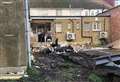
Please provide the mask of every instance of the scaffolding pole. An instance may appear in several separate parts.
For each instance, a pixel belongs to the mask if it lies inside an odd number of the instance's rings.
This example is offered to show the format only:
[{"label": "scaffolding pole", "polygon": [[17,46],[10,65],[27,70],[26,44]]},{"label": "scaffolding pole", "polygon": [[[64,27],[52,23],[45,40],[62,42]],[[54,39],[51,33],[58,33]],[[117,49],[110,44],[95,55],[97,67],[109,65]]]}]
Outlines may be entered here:
[{"label": "scaffolding pole", "polygon": [[26,34],[26,44],[27,48],[28,60],[28,65],[31,69],[31,53],[30,40],[30,34],[31,30],[30,25],[30,18],[29,9],[30,11],[29,4],[29,0],[24,0],[25,4],[25,18],[26,24],[25,22],[26,30],[25,28],[26,32],[25,30]]}]

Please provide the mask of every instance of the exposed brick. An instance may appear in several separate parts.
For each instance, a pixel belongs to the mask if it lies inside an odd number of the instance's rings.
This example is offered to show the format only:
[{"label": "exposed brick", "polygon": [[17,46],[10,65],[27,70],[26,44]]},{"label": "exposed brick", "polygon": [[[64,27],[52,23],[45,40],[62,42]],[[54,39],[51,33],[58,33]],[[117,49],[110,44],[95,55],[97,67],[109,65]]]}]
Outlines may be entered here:
[{"label": "exposed brick", "polygon": [[111,37],[111,41],[113,42],[120,39],[120,6],[116,7],[105,12],[99,15],[102,16],[110,15],[110,19],[111,23],[110,22],[111,29],[111,33],[110,31]]}]

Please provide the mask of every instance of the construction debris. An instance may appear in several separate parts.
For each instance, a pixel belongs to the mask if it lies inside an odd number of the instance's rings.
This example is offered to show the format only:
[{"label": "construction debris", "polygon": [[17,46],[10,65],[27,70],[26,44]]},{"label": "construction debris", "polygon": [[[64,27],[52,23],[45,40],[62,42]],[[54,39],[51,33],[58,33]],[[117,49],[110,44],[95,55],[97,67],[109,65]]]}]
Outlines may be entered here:
[{"label": "construction debris", "polygon": [[[24,82],[25,79],[25,82],[119,82],[120,72],[120,66],[119,68],[120,60],[120,56],[117,52],[117,54],[114,54],[110,52],[107,52],[110,50],[101,50],[103,49],[98,50],[94,49],[80,50],[78,52],[74,51],[74,48],[70,46],[61,46],[63,47],[58,46],[57,47],[53,47],[45,48],[40,51],[36,53],[34,53],[34,60],[32,64],[33,64],[33,69],[28,71],[28,76],[24,78],[21,79],[20,82]],[[113,78],[114,79],[117,75],[118,81],[115,80],[111,81],[107,78],[111,78],[110,75],[111,73]]]},{"label": "construction debris", "polygon": [[[48,78],[48,80],[51,80],[57,82],[89,82],[91,73],[97,73],[100,75],[103,76],[107,76],[107,74],[111,73],[116,75],[120,75],[118,74],[120,70],[119,65],[120,63],[115,64],[115,63],[120,61],[120,55],[118,54],[113,54],[107,50],[105,51],[101,49],[100,50],[92,49],[84,50],[80,50],[76,52],[75,52],[73,47],[69,46],[65,46],[63,47],[57,46],[59,47],[46,48],[42,50],[42,51],[35,55],[35,59],[36,61],[34,63],[35,68],[41,71],[44,76]],[[112,62],[114,62],[114,65],[108,66],[107,67],[107,63],[108,65]],[[111,69],[113,67],[114,69],[115,65],[118,66],[115,70]],[[97,71],[102,71],[100,72],[98,73],[99,72]],[[105,70],[105,74],[104,72]],[[116,70],[117,69],[119,70]]]}]

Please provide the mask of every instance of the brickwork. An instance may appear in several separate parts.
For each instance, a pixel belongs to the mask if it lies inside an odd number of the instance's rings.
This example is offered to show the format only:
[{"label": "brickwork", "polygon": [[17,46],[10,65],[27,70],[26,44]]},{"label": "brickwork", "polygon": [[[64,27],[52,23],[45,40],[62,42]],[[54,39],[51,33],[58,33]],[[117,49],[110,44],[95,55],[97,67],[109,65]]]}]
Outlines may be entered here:
[{"label": "brickwork", "polygon": [[120,40],[120,6],[116,7],[105,12],[99,15],[102,16],[110,15],[110,22],[111,30],[110,34],[111,40],[113,43],[115,42],[117,42],[117,43],[115,43],[115,46],[117,44],[118,46],[118,43],[117,41]]}]

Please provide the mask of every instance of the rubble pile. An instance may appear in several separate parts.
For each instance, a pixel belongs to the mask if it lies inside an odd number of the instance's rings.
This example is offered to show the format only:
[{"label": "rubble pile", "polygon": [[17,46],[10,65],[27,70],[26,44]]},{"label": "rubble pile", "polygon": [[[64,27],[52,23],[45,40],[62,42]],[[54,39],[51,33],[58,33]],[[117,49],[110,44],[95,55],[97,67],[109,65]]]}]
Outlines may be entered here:
[{"label": "rubble pile", "polygon": [[49,49],[45,49],[41,52],[39,54],[35,55],[35,60],[37,60],[33,63],[35,68],[38,70],[39,70],[42,75],[43,77],[44,75],[44,80],[46,79],[47,81],[45,82],[50,82],[48,81],[53,82],[89,82],[88,77],[88,76],[90,72],[90,70],[86,69],[88,68],[83,67],[80,65],[78,65],[78,64],[71,61],[71,57],[74,55],[76,55],[75,51],[74,53],[73,50],[73,49],[69,47],[70,48],[64,47],[60,48],[62,47],[58,48],[57,48],[53,51],[55,52],[50,52]]},{"label": "rubble pile", "polygon": [[[70,46],[67,46],[63,47],[56,47],[52,49],[48,48],[43,49],[42,51],[34,55],[35,57],[34,67],[38,69],[42,74],[43,77],[44,75],[44,81],[47,77],[47,82],[51,81],[52,82],[90,82],[89,75],[90,77],[91,73],[96,73],[102,76],[106,76],[107,78],[107,74],[112,73],[118,72],[118,74],[120,70],[119,69],[114,71],[109,68],[101,68],[102,66],[105,67],[105,63],[101,63],[97,66],[96,62],[105,58],[106,59],[112,58],[111,53],[103,51],[93,50],[86,50],[88,51],[81,50],[77,52],[75,52],[73,48]],[[119,59],[119,55],[115,55],[118,56]],[[99,69],[99,65],[101,65],[100,67]],[[103,81],[99,81],[97,82],[101,82]]]},{"label": "rubble pile", "polygon": [[[32,69],[28,70],[28,76],[27,78],[23,78],[16,82],[119,82],[119,76],[117,77],[115,77],[116,78],[118,78],[118,80],[112,81],[114,79],[114,78],[111,78],[113,79],[111,80],[108,79],[115,76],[114,75],[114,73],[115,73],[119,75],[120,74],[120,68],[114,66],[120,66],[115,64],[110,62],[110,64],[108,61],[108,65],[113,65],[111,66],[104,66],[106,65],[106,61],[104,62],[100,62],[103,61],[106,59],[112,61],[112,56],[113,58],[113,59],[117,59],[119,60],[119,55],[111,55],[111,53],[106,52],[99,50],[80,50],[76,52],[73,47],[69,46],[63,46],[65,47],[56,46],[58,47],[45,48],[38,52],[34,52],[33,55],[34,56],[32,64]],[[119,63],[120,61],[117,61]],[[112,76],[111,75],[112,73]]]}]

